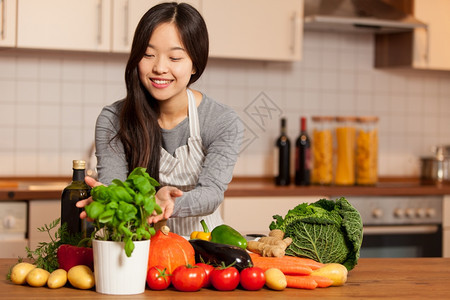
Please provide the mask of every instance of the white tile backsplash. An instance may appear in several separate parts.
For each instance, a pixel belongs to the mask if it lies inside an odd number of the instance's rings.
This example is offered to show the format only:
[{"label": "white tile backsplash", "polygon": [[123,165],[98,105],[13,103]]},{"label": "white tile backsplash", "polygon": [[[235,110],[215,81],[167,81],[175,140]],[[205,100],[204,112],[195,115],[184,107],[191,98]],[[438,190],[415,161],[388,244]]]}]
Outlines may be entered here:
[{"label": "white tile backsplash", "polygon": [[37,104],[39,99],[39,82],[35,79],[17,79],[16,86],[16,102],[22,104]]},{"label": "white tile backsplash", "polygon": [[[298,133],[300,116],[325,115],[379,115],[379,172],[381,176],[410,176],[419,174],[419,156],[429,155],[431,146],[438,144],[450,144],[450,72],[396,69],[382,70],[373,68],[374,41],[372,35],[345,33],[305,32],[303,44],[303,61],[290,63],[215,59],[211,59],[202,78],[192,86],[204,92],[209,96],[234,108],[241,117],[247,128],[245,149],[241,153],[234,174],[246,176],[273,175],[273,144],[279,132],[279,119],[282,114],[288,118],[288,133],[293,144]],[[126,94],[124,83],[124,72],[127,59],[126,55],[101,55],[93,53],[76,53],[17,50],[0,51],[0,141],[0,176],[16,175],[47,176],[71,174],[71,160],[85,157],[94,138],[95,119],[103,106],[123,98]],[[262,93],[280,109],[265,120],[264,126],[257,125],[254,118],[248,114],[248,109]]]},{"label": "white tile backsplash", "polygon": [[16,105],[13,104],[6,101],[2,102],[4,101],[0,102],[0,124],[1,128],[12,128],[16,121],[15,113],[16,109]]}]

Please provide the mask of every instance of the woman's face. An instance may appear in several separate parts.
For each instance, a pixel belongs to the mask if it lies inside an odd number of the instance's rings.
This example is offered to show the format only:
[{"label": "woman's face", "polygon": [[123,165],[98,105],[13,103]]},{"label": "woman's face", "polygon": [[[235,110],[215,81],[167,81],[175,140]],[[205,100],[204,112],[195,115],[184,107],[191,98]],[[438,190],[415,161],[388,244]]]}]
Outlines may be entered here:
[{"label": "woman's face", "polygon": [[144,56],[138,64],[139,76],[142,83],[154,98],[160,101],[177,98],[179,96],[186,97],[185,91],[188,83],[193,72],[193,64],[181,41],[178,30],[173,23],[164,23],[156,27],[151,37],[146,51]]}]

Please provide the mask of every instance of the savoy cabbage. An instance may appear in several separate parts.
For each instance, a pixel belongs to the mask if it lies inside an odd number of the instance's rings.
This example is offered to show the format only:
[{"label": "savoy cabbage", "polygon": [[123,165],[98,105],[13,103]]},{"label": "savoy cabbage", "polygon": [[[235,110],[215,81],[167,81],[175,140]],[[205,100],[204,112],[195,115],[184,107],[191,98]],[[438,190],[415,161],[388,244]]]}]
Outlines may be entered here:
[{"label": "savoy cabbage", "polygon": [[349,270],[353,269],[359,259],[360,251],[363,235],[363,226],[360,214],[343,196],[335,201],[323,199],[311,204],[303,203],[288,211],[284,218],[278,215],[272,216],[275,220],[270,225],[270,229],[280,229],[284,231],[286,237],[291,237],[293,241],[290,246],[286,249],[286,255],[296,256],[309,258],[322,263],[338,263],[342,264]]}]

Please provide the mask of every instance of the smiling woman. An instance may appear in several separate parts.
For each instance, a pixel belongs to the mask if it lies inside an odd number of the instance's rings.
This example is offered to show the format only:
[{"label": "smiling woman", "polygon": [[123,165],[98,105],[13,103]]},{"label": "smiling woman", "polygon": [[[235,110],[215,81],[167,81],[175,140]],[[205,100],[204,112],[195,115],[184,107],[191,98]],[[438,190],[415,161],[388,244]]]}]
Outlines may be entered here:
[{"label": "smiling woman", "polygon": [[[173,23],[163,23],[156,28],[151,38],[147,49],[142,60],[138,64],[140,80],[147,90],[152,94],[154,98],[160,101],[161,114],[159,120],[161,125],[166,120],[175,121],[175,125],[179,123],[177,119],[186,117],[187,109],[186,101],[180,101],[176,98],[186,98],[186,94],[185,90],[190,80],[191,75],[195,73],[192,62],[184,48],[176,27]],[[175,119],[170,115],[174,113],[178,113]],[[170,129],[166,127],[162,126],[163,128]],[[177,107],[181,105],[185,107]]]},{"label": "smiling woman", "polygon": [[[153,7],[143,16],[136,29],[131,51],[125,72],[127,92],[126,98],[105,107],[98,118],[96,128],[96,151],[98,166],[99,181],[108,185],[115,179],[124,180],[130,171],[137,167],[145,167],[150,175],[161,183],[155,199],[163,211],[159,216],[155,214],[148,219],[150,223],[166,221],[173,232],[188,237],[191,232],[201,230],[200,220],[204,219],[211,229],[223,223],[220,213],[217,209],[223,201],[225,191],[231,179],[243,136],[243,125],[236,112],[227,106],[215,101],[202,92],[190,89],[190,85],[199,79],[207,64],[209,47],[209,40],[206,25],[198,11],[188,4],[163,3]],[[78,203],[80,208],[93,199]],[[87,180],[94,186],[99,182]]]}]

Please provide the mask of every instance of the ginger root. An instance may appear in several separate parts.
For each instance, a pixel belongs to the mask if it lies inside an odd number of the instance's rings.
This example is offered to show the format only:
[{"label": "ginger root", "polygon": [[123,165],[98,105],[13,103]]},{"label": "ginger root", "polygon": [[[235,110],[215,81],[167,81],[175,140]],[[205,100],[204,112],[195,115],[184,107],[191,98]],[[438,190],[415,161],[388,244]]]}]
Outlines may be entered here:
[{"label": "ginger root", "polygon": [[285,251],[288,246],[292,243],[292,239],[288,237],[289,238],[284,238],[284,232],[278,229],[270,231],[269,236],[260,238],[258,241],[249,241],[247,245],[247,250],[262,255],[260,256],[273,257],[281,257],[285,255]]}]

